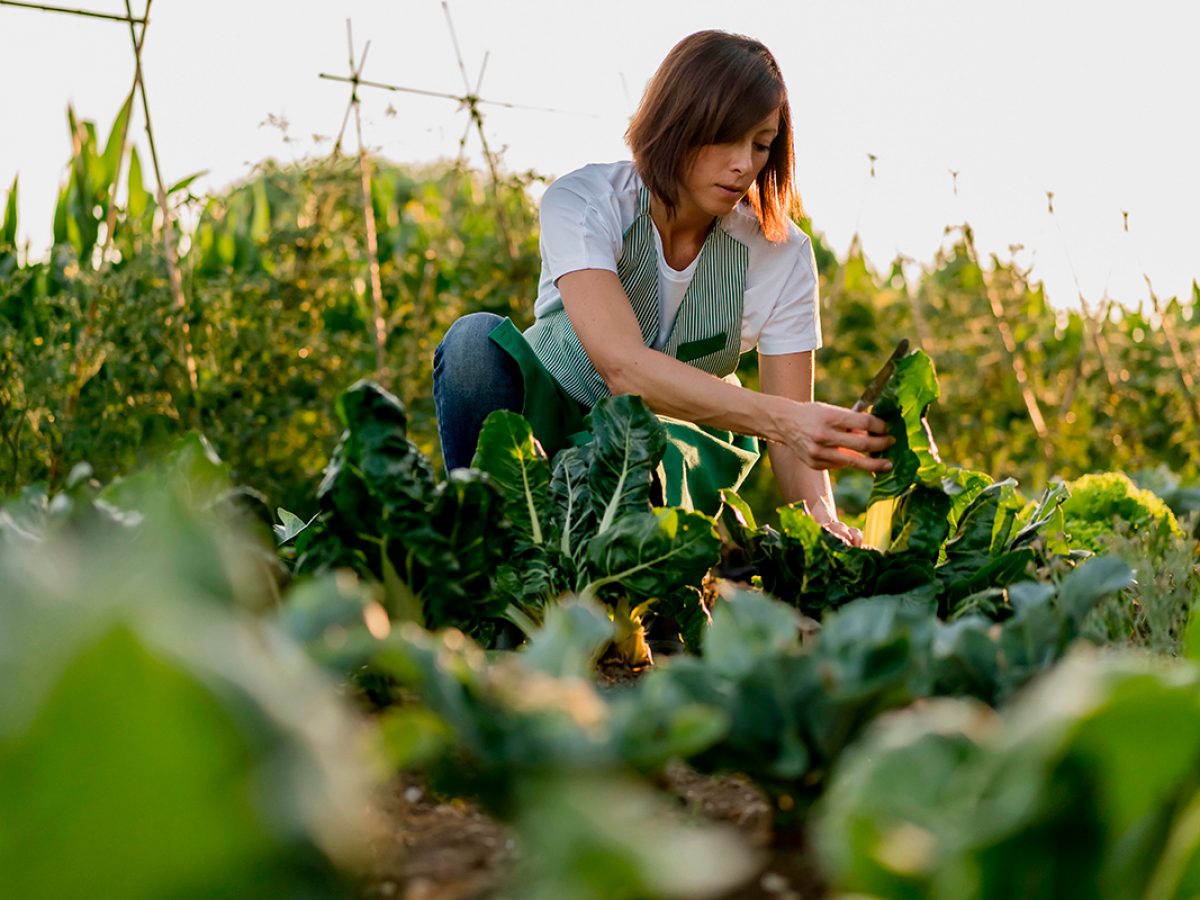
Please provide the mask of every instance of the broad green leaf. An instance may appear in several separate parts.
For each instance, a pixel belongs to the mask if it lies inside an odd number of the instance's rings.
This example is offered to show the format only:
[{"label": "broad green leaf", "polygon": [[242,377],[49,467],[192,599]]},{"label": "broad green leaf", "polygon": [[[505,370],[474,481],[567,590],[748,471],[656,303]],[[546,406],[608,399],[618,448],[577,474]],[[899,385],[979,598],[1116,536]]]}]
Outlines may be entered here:
[{"label": "broad green leaf", "polygon": [[993,539],[997,524],[996,519],[998,511],[1015,494],[1015,481],[1008,479],[989,485],[980,491],[960,515],[955,535],[946,544],[946,554],[949,562],[973,554],[990,554],[994,546]]},{"label": "broad green leaf", "polygon": [[939,695],[970,695],[989,703],[995,703],[999,675],[998,644],[989,632],[995,627],[991,616],[971,614],[947,624],[936,623],[933,643],[932,690]]},{"label": "broad green leaf", "polygon": [[588,489],[598,524],[597,533],[602,535],[626,516],[649,510],[650,475],[661,459],[666,447],[665,428],[639,397],[630,394],[601,399],[594,407],[587,420],[593,435],[588,483]]},{"label": "broad green leaf", "polygon": [[204,436],[195,432],[189,432],[155,463],[129,476],[115,480],[105,487],[98,496],[101,500],[123,510],[137,510],[142,508],[147,499],[169,484],[198,509],[208,507],[229,489],[231,481],[229,466],[220,459],[215,450]]},{"label": "broad green leaf", "polygon": [[[158,896],[224,890],[252,890],[261,875],[253,870],[281,851],[264,825],[254,782],[252,743],[233,716],[218,704],[208,688],[173,661],[149,654],[126,630],[115,630],[81,652],[64,673],[26,734],[0,744],[0,804],[5,822],[23,821],[25,828],[6,828],[0,838],[0,863],[6,873],[6,889],[24,897],[76,896],[96,892],[113,897]],[[63,866],[63,853],[69,854],[74,864]]]},{"label": "broad green leaf", "polygon": [[847,698],[877,695],[886,687],[901,688],[929,656],[932,649],[935,608],[932,603],[900,596],[876,596],[853,601],[825,618],[817,645],[817,652],[827,675],[827,688],[836,695]]},{"label": "broad green leaf", "polygon": [[454,626],[469,632],[484,626],[488,620],[501,616],[503,607],[491,591],[491,575],[510,557],[510,526],[503,513],[504,501],[486,474],[474,469],[459,470],[451,473],[448,479],[437,487],[424,523],[389,541],[389,554],[413,591],[420,595],[426,626],[436,629]]},{"label": "broad green leaf", "polygon": [[588,492],[588,475],[592,453],[590,445],[571,447],[561,451],[555,456],[550,491],[555,526],[559,533],[558,550],[564,557],[573,558],[579,554],[588,536],[594,532],[596,526],[595,511]]},{"label": "broad green leaf", "polygon": [[681,584],[697,584],[719,557],[720,542],[712,520],[703,514],[668,508],[645,513],[624,515],[608,530],[591,539],[587,548],[587,582],[581,593],[594,597],[601,588],[616,585],[629,594],[641,598],[652,598],[671,593]]},{"label": "broad green leaf", "polygon": [[720,493],[722,505],[717,518],[735,545],[748,555],[752,553],[754,542],[754,534],[758,528],[752,509],[736,492],[724,488]]},{"label": "broad green leaf", "polygon": [[407,418],[403,406],[397,398],[373,382],[360,380],[338,398],[338,413],[346,429],[318,491],[318,497],[338,510],[355,531],[377,530],[377,526],[366,526],[364,522],[387,511],[388,519],[400,517],[397,527],[403,528],[409,518],[421,518],[433,490],[433,472],[428,462],[406,435]]},{"label": "broad green leaf", "polygon": [[893,554],[909,551],[916,557],[927,559],[931,564],[936,561],[949,531],[949,516],[952,504],[951,498],[939,487],[927,487],[923,484],[918,484],[904,497],[896,517],[900,527],[889,548],[889,552]]},{"label": "broad green leaf", "polygon": [[993,478],[985,473],[958,467],[948,467],[941,484],[942,490],[953,500],[948,518],[952,532],[957,531],[958,524],[965,511],[982,491],[993,483]]},{"label": "broad green leaf", "polygon": [[824,531],[814,518],[800,504],[792,504],[778,508],[781,532],[791,538],[799,541],[807,548],[813,548],[820,541]]},{"label": "broad green leaf", "polygon": [[[550,489],[550,467],[544,456],[538,452],[529,423],[521,415],[505,410],[491,412],[483,424],[471,466],[487,472],[506,500],[508,517],[513,523],[518,539],[539,546],[549,537]],[[571,514],[575,512],[572,493],[568,492],[566,498],[568,523]]]},{"label": "broad green leaf", "polygon": [[931,485],[939,485],[946,469],[939,457],[937,447],[924,416],[927,408],[940,395],[933,363],[922,351],[917,351],[897,361],[895,370],[874,410],[875,415],[887,421],[890,432],[897,442],[882,455],[894,465],[892,471],[878,474],[871,493],[871,504],[883,498],[901,496],[916,482]]}]

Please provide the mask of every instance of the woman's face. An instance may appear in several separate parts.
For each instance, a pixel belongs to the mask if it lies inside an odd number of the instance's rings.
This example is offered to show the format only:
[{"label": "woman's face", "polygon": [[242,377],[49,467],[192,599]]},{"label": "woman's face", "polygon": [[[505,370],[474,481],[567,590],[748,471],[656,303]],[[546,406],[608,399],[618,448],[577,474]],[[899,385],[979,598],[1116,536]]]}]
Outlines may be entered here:
[{"label": "woman's face", "polygon": [[681,206],[693,205],[706,215],[721,216],[728,214],[741,200],[755,181],[768,159],[771,144],[778,132],[780,116],[777,110],[765,117],[748,132],[733,142],[705,145],[697,150],[689,166],[685,169],[681,186]]}]

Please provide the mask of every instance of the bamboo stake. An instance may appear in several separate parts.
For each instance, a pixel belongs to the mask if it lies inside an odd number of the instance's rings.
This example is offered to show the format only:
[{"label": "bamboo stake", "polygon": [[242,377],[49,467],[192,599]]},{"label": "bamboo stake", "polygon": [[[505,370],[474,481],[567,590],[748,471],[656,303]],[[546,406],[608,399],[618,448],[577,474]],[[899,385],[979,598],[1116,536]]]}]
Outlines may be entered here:
[{"label": "bamboo stake", "polygon": [[370,162],[363,139],[361,122],[360,103],[357,91],[357,82],[365,63],[370,44],[366,44],[362,57],[357,67],[355,63],[351,21],[347,19],[347,31],[350,69],[355,80],[350,105],[353,110],[358,144],[358,156],[363,207],[366,231],[368,263],[372,302],[372,330],[375,348],[376,366],[376,377],[386,381],[385,351],[386,340],[380,267],[378,259],[377,227],[373,209]]},{"label": "bamboo stake", "polygon": [[0,0],[0,5],[29,9],[39,11],[52,12],[119,22],[129,22],[133,24],[146,24],[146,18],[135,18],[131,15],[123,16],[92,11],[90,10],[21,2],[17,0]]},{"label": "bamboo stake", "polygon": [[[173,298],[173,312],[178,316],[183,359],[194,401],[198,385],[197,369],[191,344],[190,329],[187,319],[187,304],[183,293],[181,276],[175,253],[174,226],[168,205],[167,193],[163,180],[157,152],[141,60],[141,45],[131,22],[129,29],[135,57],[135,84],[141,97],[148,145],[155,177],[158,200],[162,217],[162,240],[170,287]],[[124,0],[129,20],[133,18],[130,0]],[[148,18],[149,10],[153,0],[147,0],[145,17]]]}]

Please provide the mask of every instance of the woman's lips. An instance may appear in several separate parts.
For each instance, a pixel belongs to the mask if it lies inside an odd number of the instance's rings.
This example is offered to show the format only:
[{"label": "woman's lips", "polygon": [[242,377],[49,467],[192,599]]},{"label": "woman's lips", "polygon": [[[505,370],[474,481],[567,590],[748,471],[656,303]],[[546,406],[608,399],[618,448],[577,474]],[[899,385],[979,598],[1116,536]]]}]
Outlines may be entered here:
[{"label": "woman's lips", "polygon": [[716,186],[722,193],[731,198],[740,198],[745,192],[736,188],[732,188],[718,184]]}]

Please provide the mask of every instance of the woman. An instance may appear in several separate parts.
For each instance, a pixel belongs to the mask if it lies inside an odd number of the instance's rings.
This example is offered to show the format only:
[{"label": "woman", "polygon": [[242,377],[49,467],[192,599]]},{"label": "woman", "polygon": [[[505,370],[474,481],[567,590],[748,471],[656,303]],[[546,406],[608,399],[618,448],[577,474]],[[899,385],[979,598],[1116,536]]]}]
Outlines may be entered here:
[{"label": "woman", "polygon": [[[816,269],[810,241],[787,217],[792,191],[793,145],[786,89],[773,55],[757,40],[707,30],[687,37],[672,49],[652,79],[626,135],[633,161],[585,167],[555,181],[543,196],[540,213],[542,270],[533,326],[522,336],[508,320],[488,314],[468,315],[454,324],[435,353],[434,396],[447,470],[469,464],[483,419],[497,407],[524,412],[550,455],[573,440],[589,407],[608,394],[636,393],[668,424],[669,444],[663,470],[665,501],[714,512],[719,488],[738,486],[758,455],[756,436],[765,439],[784,500],[803,501],[820,524],[849,543],[860,544],[862,534],[838,521],[826,469],[848,466],[874,472],[890,469],[888,462],[862,455],[883,450],[892,443],[882,419],[813,401],[813,352],[820,344]],[[740,387],[734,374],[740,354],[758,346],[762,393]]]}]

